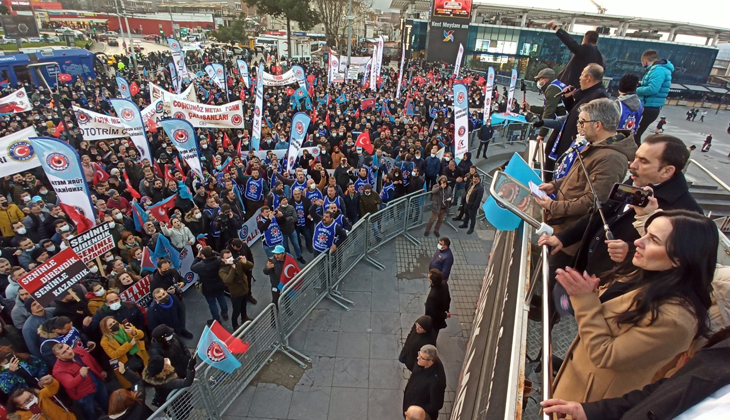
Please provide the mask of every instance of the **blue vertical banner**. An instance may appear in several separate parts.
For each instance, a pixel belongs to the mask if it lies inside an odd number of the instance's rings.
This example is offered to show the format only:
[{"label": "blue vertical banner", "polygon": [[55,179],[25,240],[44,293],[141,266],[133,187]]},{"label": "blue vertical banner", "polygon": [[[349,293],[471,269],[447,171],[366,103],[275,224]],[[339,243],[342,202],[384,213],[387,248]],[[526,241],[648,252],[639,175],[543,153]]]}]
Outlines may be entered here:
[{"label": "blue vertical banner", "polygon": [[116,78],[118,89],[123,98],[127,99],[131,99],[131,94],[128,82],[127,81],[124,77],[118,76]]},{"label": "blue vertical banner", "polygon": [[74,208],[80,215],[86,219],[87,226],[95,227],[96,214],[90,198],[90,191],[83,172],[80,158],[76,150],[66,142],[55,138],[47,137],[31,137],[29,140],[36,154],[47,177],[54,189],[60,202]]},{"label": "blue vertical banner", "polygon": [[180,93],[181,87],[178,77],[178,75],[175,66],[172,61],[168,64],[169,68],[171,81],[173,87],[178,94]]},{"label": "blue vertical banner", "polygon": [[294,171],[294,163],[299,154],[311,120],[310,116],[308,114],[301,112],[297,112],[292,119],[292,126],[288,151],[287,154],[287,170],[291,175]]},{"label": "blue vertical banner", "polygon": [[194,128],[187,120],[175,118],[160,121],[159,124],[176,147],[183,159],[195,174],[200,176],[204,180],[201,162],[200,162]]},{"label": "blue vertical banner", "polygon": [[453,85],[454,109],[454,157],[460,160],[468,150],[468,116],[469,112],[468,105],[468,90],[466,85],[460,83]]},{"label": "blue vertical banner", "polygon": [[112,98],[110,102],[122,124],[127,129],[127,134],[133,142],[139,153],[141,160],[148,160],[151,165],[153,161],[144,125],[140,111],[136,104],[129,100],[124,99]]}]

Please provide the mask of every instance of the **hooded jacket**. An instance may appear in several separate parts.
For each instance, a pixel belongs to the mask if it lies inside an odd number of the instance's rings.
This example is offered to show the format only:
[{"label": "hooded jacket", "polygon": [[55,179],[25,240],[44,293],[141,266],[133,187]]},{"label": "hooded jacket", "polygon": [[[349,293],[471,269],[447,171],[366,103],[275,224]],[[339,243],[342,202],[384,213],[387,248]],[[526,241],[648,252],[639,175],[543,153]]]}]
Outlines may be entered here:
[{"label": "hooded jacket", "polygon": [[674,67],[671,62],[662,59],[657,61],[649,67],[647,72],[643,77],[639,88],[637,88],[636,93],[641,100],[645,107],[652,107],[659,108],[663,106],[668,95],[672,80],[672,74]]},{"label": "hooded jacket", "polygon": [[83,348],[86,341],[88,341],[86,336],[83,336],[74,326],[67,334],[62,335],[52,331],[51,329],[53,321],[49,320],[38,327],[37,332],[41,340],[40,349],[43,359],[47,364],[49,366],[53,366],[56,362],[57,359],[51,348],[57,344],[67,344],[73,348]]},{"label": "hooded jacket", "polygon": [[436,346],[436,339],[432,329],[432,321],[430,317],[425,315],[418,318],[416,321],[425,331],[424,333],[419,333],[417,332],[415,323],[414,323],[408,336],[407,337],[399,356],[399,361],[405,364],[409,371],[413,371],[419,351],[425,345],[430,344]]},{"label": "hooded jacket", "polygon": [[[627,172],[628,162],[634,159],[637,148],[633,136],[623,130],[607,140],[590,144],[581,153],[584,164],[600,201],[605,202],[614,184],[622,182]],[[586,179],[581,165],[578,163],[573,165],[566,176],[552,183],[556,189],[555,200],[551,202],[547,214],[547,223],[553,226],[557,233],[572,224],[594,208],[594,198],[591,188]],[[578,245],[562,249],[569,255],[575,255]]]},{"label": "hooded jacket", "polygon": [[199,275],[199,281],[202,286],[202,294],[206,297],[215,297],[223,294],[225,290],[225,286],[221,278],[218,274],[221,264],[221,258],[216,256],[217,257],[204,259],[200,258],[195,258],[191,267],[191,270]]}]

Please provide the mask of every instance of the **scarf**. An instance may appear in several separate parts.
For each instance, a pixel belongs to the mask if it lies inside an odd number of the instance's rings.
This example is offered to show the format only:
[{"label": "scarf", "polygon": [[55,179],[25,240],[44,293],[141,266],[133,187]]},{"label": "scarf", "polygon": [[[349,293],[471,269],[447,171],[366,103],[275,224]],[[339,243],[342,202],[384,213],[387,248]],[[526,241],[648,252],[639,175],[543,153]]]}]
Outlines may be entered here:
[{"label": "scarf", "polygon": [[[120,324],[120,330],[116,333],[111,333],[112,335],[118,343],[123,344],[131,341],[131,338],[127,335],[125,331]],[[135,355],[140,350],[136,343],[128,352],[131,355]]]}]

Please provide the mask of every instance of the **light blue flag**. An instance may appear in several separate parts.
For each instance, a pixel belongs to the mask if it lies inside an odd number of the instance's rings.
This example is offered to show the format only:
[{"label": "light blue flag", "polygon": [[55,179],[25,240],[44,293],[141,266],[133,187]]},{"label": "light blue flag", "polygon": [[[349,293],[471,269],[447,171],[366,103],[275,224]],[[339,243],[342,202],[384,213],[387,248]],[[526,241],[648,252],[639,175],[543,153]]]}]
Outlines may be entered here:
[{"label": "light blue flag", "polygon": [[[96,212],[91,202],[89,188],[84,176],[79,155],[75,149],[67,143],[59,139],[48,137],[30,137],[30,143],[47,177],[55,191],[59,202],[72,207],[83,217],[87,219],[83,224],[91,227],[95,226]],[[75,224],[80,227],[78,221],[74,220]]]},{"label": "light blue flag", "polygon": [[241,363],[231,353],[224,342],[213,333],[206,324],[197,347],[197,356],[206,363],[226,373],[231,374],[237,369],[241,367]]},{"label": "light blue flag", "polygon": [[194,127],[188,121],[177,118],[171,118],[159,122],[166,134],[172,141],[183,159],[186,163],[196,175],[203,179],[202,165],[200,161]]},{"label": "light blue flag", "polygon": [[147,159],[151,163],[153,163],[148,140],[140,111],[136,104],[130,100],[115,98],[111,98],[110,103],[122,124],[127,130],[128,135],[138,150],[141,160]]},{"label": "light blue flag", "polygon": [[118,89],[124,99],[131,99],[131,93],[129,87],[129,85],[125,78],[117,75],[116,79],[118,87]]},{"label": "light blue flag", "polygon": [[163,235],[164,234],[159,234],[158,237],[153,255],[156,259],[168,257],[170,261],[175,269],[180,269],[180,252],[175,249],[171,244],[168,238]]},{"label": "light blue flag", "polygon": [[287,167],[290,174],[294,172],[294,163],[300,151],[311,120],[310,116],[302,112],[296,113],[292,119],[292,127],[290,137],[289,147],[287,153]]},{"label": "light blue flag", "polygon": [[304,87],[306,90],[306,76],[304,71],[302,67],[297,65],[295,65],[291,67],[291,68],[298,82],[300,87]]},{"label": "light blue flag", "polygon": [[238,59],[237,62],[239,73],[239,74],[243,80],[245,85],[247,89],[250,88],[250,80],[248,64],[243,60]]},{"label": "light blue flag", "polygon": [[175,90],[179,93],[180,89],[177,71],[174,64],[170,61],[169,66],[170,76],[172,85]]},{"label": "light blue flag", "polygon": [[[487,220],[496,228],[503,231],[511,231],[517,228],[522,220],[516,215],[509,210],[500,206],[493,197],[489,196],[483,207]],[[527,187],[530,181],[538,185],[542,184],[542,181],[536,172],[515,152],[505,169],[504,173],[510,176]],[[518,194],[522,193],[520,189]],[[528,195],[527,199],[531,199]]]}]

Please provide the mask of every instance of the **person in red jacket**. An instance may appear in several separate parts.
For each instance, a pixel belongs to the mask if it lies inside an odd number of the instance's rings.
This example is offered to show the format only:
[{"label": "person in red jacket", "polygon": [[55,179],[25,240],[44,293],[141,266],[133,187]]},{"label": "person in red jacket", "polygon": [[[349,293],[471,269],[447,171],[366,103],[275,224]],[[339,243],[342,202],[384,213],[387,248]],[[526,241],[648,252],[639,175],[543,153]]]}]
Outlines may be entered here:
[{"label": "person in red jacket", "polygon": [[72,349],[69,345],[58,343],[52,349],[58,361],[53,368],[53,375],[66,390],[68,394],[78,405],[82,410],[85,420],[98,420],[94,406],[95,401],[105,414],[108,410],[109,399],[107,390],[104,384],[107,374],[87,351],[81,348]]}]

